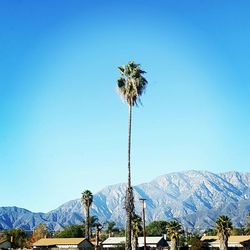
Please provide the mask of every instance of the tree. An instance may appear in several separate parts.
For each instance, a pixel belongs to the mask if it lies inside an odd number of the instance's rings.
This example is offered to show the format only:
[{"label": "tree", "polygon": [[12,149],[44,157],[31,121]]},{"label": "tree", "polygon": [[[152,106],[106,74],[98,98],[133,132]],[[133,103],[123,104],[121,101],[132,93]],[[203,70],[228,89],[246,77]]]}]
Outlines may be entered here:
[{"label": "tree", "polygon": [[81,225],[69,225],[71,226],[67,226],[61,231],[56,233],[56,237],[61,238],[78,238],[83,236],[85,228]]},{"label": "tree", "polygon": [[131,249],[132,221],[132,215],[134,211],[134,205],[133,190],[131,184],[131,160],[130,162],[131,154],[131,136],[132,114],[132,107],[140,102],[140,97],[144,92],[146,88],[147,84],[147,80],[143,76],[146,72],[141,69],[140,64],[136,64],[135,62],[130,62],[126,65],[123,65],[118,68],[122,76],[117,80],[117,85],[119,93],[124,100],[128,105],[128,115],[129,113],[128,122],[128,184],[126,192],[126,200],[125,205],[127,221],[126,222],[126,249],[129,250]]},{"label": "tree", "polygon": [[82,194],[82,196],[81,201],[84,207],[85,215],[86,226],[85,229],[85,236],[88,240],[90,237],[90,208],[92,204],[93,200],[93,195],[90,190],[85,190]]},{"label": "tree", "polygon": [[217,234],[217,233],[216,229],[212,228],[210,228],[206,230],[205,233],[207,236],[213,236]]},{"label": "tree", "polygon": [[192,245],[191,246],[190,250],[200,250],[204,249],[202,241],[199,239],[201,238],[198,234],[194,234],[190,237],[189,237],[187,241],[188,241],[188,245]]},{"label": "tree", "polygon": [[11,247],[14,248],[24,248],[26,245],[27,239],[27,235],[23,229],[15,228],[12,229],[3,231],[3,234],[4,238],[11,242]]},{"label": "tree", "polygon": [[95,234],[96,238],[96,249],[100,249],[100,233],[103,228],[103,224],[102,226],[98,221],[96,224],[95,222],[96,236]]},{"label": "tree", "polygon": [[166,233],[166,229],[167,223],[166,221],[153,221],[147,225],[146,229],[147,235],[152,236],[161,236]]},{"label": "tree", "polygon": [[116,223],[114,221],[111,221],[107,222],[107,230],[109,237],[111,236],[115,228]]},{"label": "tree", "polygon": [[170,245],[171,243],[170,249],[173,250],[177,250],[177,242],[179,237],[183,232],[181,224],[177,221],[174,220],[172,221],[167,222],[167,226],[166,227],[167,231],[167,235],[170,239],[171,241]]},{"label": "tree", "polygon": [[133,212],[132,221],[132,233],[133,237],[131,238],[133,238],[132,243],[133,241],[132,248],[134,250],[136,250],[138,246],[138,238],[140,234],[142,231],[142,218],[138,215],[134,213]]},{"label": "tree", "polygon": [[230,235],[236,235],[234,236],[242,235],[246,235],[247,231],[246,233],[246,228],[240,223],[239,222],[239,226],[240,227],[236,228],[235,227],[231,230]]},{"label": "tree", "polygon": [[100,225],[99,220],[97,216],[90,216],[89,219],[90,235],[91,238],[93,235],[93,229],[96,228],[97,225]]},{"label": "tree", "polygon": [[250,235],[250,213],[247,214],[247,219],[246,232],[247,235]]},{"label": "tree", "polygon": [[34,228],[33,235],[32,235],[34,242],[38,240],[47,236],[48,232],[48,231],[45,224],[40,224]]},{"label": "tree", "polygon": [[26,247],[28,248],[32,248],[33,243],[37,241],[42,238],[44,238],[48,236],[51,236],[51,234],[47,229],[46,225],[44,224],[41,224],[37,225],[34,229],[32,233],[32,235],[30,235],[26,241]]},{"label": "tree", "polygon": [[230,233],[233,228],[231,220],[228,216],[222,215],[216,219],[216,229],[217,233],[220,243],[220,250],[227,250],[228,248],[228,239],[230,235]]}]

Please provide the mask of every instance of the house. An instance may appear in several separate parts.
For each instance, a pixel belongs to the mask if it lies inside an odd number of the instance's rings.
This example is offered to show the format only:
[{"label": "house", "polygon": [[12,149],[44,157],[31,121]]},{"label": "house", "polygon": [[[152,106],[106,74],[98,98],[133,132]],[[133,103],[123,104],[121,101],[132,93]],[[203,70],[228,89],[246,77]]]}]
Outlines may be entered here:
[{"label": "house", "polygon": [[0,239],[0,249],[7,249],[11,248],[11,244],[8,240],[4,239]]},{"label": "house", "polygon": [[[250,235],[248,236],[230,236],[228,239],[228,248],[234,250],[250,250]],[[219,241],[218,236],[203,236],[201,239],[202,243],[203,241],[204,246],[208,247],[210,249],[215,249],[219,247]]]},{"label": "house", "polygon": [[[158,236],[156,237],[146,237],[146,244],[147,248],[162,249],[168,249],[169,247],[168,243],[167,242],[164,238],[163,236]],[[121,247],[125,245],[126,238],[124,237],[109,237],[109,238],[102,242],[102,245],[103,249],[112,249],[120,246]],[[139,248],[143,248],[144,246],[144,238],[139,236],[138,241]]]},{"label": "house", "polygon": [[33,246],[34,249],[55,248],[82,249],[93,249],[94,247],[92,243],[85,238],[43,238],[34,243]]}]

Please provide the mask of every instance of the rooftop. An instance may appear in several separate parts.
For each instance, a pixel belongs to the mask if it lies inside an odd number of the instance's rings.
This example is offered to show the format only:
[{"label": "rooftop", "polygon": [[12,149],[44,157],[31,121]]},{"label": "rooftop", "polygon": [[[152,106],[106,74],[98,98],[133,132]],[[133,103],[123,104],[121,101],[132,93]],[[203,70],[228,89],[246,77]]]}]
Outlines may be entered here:
[{"label": "rooftop", "polygon": [[[228,239],[228,243],[242,242],[249,241],[250,241],[250,235],[246,235],[242,236],[230,236]],[[219,241],[218,236],[202,236],[201,241]]]},{"label": "rooftop", "polygon": [[39,240],[32,245],[37,246],[41,246],[58,245],[77,245],[87,239],[85,238],[44,238]]}]

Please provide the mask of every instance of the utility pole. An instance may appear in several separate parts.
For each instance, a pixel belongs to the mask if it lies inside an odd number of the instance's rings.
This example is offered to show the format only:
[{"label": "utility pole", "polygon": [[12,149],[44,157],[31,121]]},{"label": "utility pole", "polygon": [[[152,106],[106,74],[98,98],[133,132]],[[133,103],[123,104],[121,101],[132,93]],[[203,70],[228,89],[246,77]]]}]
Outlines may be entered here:
[{"label": "utility pole", "polygon": [[144,250],[146,250],[146,235],[145,220],[145,209],[146,205],[145,200],[147,199],[143,198],[138,199],[141,201],[142,205],[142,215],[143,225],[143,229],[144,245]]}]

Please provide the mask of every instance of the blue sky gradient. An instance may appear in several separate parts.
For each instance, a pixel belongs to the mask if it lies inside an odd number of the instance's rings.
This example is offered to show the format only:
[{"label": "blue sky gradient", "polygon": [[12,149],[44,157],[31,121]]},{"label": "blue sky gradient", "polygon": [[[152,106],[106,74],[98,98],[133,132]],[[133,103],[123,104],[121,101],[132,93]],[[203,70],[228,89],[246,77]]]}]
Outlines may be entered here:
[{"label": "blue sky gradient", "polygon": [[85,189],[90,189],[93,193],[108,185],[127,181],[127,107],[118,96],[116,90],[116,80],[119,76],[117,67],[133,59],[142,65],[149,83],[146,93],[142,98],[143,106],[134,109],[132,134],[132,183],[137,184],[149,181],[159,175],[171,172],[194,169],[221,172],[234,170],[241,171],[249,171],[250,153],[250,95],[249,82],[250,52],[249,48],[250,30],[249,1],[190,1],[130,0],[124,1],[50,0],[1,0],[0,7],[0,129],[1,206],[19,206],[35,211],[48,211],[71,199],[78,198]]}]

